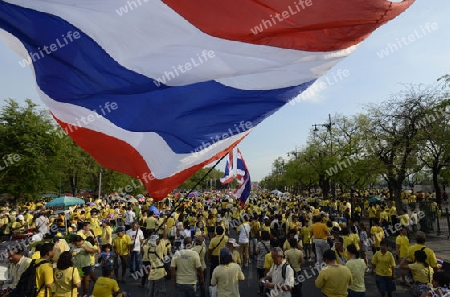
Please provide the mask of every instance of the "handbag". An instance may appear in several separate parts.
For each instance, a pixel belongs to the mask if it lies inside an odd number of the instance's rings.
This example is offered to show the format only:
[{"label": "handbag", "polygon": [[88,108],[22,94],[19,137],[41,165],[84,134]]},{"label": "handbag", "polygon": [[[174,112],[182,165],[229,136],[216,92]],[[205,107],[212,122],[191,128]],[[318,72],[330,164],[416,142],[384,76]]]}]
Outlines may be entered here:
[{"label": "handbag", "polygon": [[217,288],[217,286],[209,286],[209,297],[218,297]]}]

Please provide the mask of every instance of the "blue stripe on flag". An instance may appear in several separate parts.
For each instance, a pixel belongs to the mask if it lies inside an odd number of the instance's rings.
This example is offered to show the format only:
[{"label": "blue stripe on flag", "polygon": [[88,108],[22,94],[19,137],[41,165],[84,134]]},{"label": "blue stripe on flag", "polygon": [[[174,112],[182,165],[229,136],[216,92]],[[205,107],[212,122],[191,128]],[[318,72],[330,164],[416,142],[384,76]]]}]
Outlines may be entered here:
[{"label": "blue stripe on flag", "polygon": [[[33,63],[36,74],[37,83],[41,90],[54,100],[78,105],[97,112],[119,127],[130,131],[141,132],[145,131],[159,133],[175,153],[190,153],[217,138],[223,139],[230,136],[229,129],[234,135],[244,132],[239,126],[241,122],[250,122],[253,128],[259,123],[312,84],[315,80],[292,87],[264,91],[241,90],[228,87],[214,81],[191,84],[186,86],[170,87],[163,85],[157,87],[152,79],[125,68],[112,59],[96,42],[80,30],[61,18],[53,15],[36,11],[0,1],[0,27],[20,39],[28,52],[36,54],[43,45],[53,44],[58,39],[63,46],[57,50],[38,59]],[[80,38],[66,44],[63,37],[69,32],[79,32]],[[104,107],[106,102],[117,103],[117,111],[107,112]]]}]

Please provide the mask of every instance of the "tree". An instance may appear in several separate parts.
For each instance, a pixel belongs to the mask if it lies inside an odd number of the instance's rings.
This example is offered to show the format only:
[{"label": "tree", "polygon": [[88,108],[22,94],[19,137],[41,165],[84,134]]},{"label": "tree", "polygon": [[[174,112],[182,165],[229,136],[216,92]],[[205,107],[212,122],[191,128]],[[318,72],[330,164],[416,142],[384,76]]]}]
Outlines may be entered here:
[{"label": "tree", "polygon": [[27,106],[20,106],[14,99],[8,99],[0,112],[0,155],[2,159],[2,165],[0,173],[0,191],[12,194],[15,198],[19,198],[24,195],[31,197],[35,197],[42,191],[55,188],[55,180],[58,180],[58,165],[56,161],[61,142],[55,132],[56,131],[48,112],[44,110],[37,110],[37,105],[28,99],[25,102]]},{"label": "tree", "polygon": [[390,193],[390,197],[394,197],[398,208],[401,208],[401,197],[402,185],[407,175],[408,168],[412,168],[416,166],[418,162],[418,153],[420,141],[419,134],[419,124],[426,114],[428,105],[433,101],[434,96],[434,92],[432,88],[424,88],[420,86],[410,86],[405,90],[393,95],[389,100],[382,103],[378,106],[374,105],[369,105],[368,110],[370,121],[369,129],[366,132],[368,136],[369,144],[368,148],[370,152],[379,158],[383,165],[385,170],[384,174]]}]

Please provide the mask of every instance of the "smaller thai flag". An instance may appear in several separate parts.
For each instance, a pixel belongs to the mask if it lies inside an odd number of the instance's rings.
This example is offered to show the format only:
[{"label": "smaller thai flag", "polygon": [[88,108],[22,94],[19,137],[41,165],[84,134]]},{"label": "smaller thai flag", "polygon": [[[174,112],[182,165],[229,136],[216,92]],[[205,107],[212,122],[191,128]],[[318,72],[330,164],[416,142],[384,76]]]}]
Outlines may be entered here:
[{"label": "smaller thai flag", "polygon": [[443,259],[437,258],[437,267],[438,269],[442,269],[444,263]]},{"label": "smaller thai flag", "polygon": [[224,185],[229,183],[233,181],[234,177],[233,170],[233,151],[231,150],[228,154],[229,158],[226,163],[225,169],[225,173],[223,178],[220,178],[220,181],[222,185]]},{"label": "smaller thai flag", "polygon": [[251,181],[248,169],[245,162],[239,149],[237,151],[237,168],[238,182],[240,177],[242,182],[240,182],[241,184],[238,189],[234,192],[234,196],[240,200],[241,207],[243,208],[245,205],[247,201],[250,194],[251,188]]}]

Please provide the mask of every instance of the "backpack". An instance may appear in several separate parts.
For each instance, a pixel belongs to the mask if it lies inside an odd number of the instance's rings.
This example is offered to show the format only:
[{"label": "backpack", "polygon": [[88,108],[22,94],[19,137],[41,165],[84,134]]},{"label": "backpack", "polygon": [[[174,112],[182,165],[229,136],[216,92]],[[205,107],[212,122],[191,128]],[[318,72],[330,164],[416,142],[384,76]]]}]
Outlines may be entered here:
[{"label": "backpack", "polygon": [[[282,277],[284,281],[286,278],[286,272],[287,266],[291,267],[292,268],[290,264],[286,263],[284,263],[282,267]],[[294,277],[295,275],[295,270],[294,272]]]},{"label": "backpack", "polygon": [[286,237],[286,227],[285,223],[279,222],[278,222],[274,224],[274,231],[273,229],[274,234],[279,241],[281,240],[282,242]]},{"label": "backpack", "polygon": [[35,259],[33,259],[28,268],[23,272],[17,285],[15,289],[10,293],[9,297],[36,297],[43,288],[45,284],[38,288],[36,282],[36,270],[41,264],[50,263],[48,260],[44,260],[37,264]]}]

